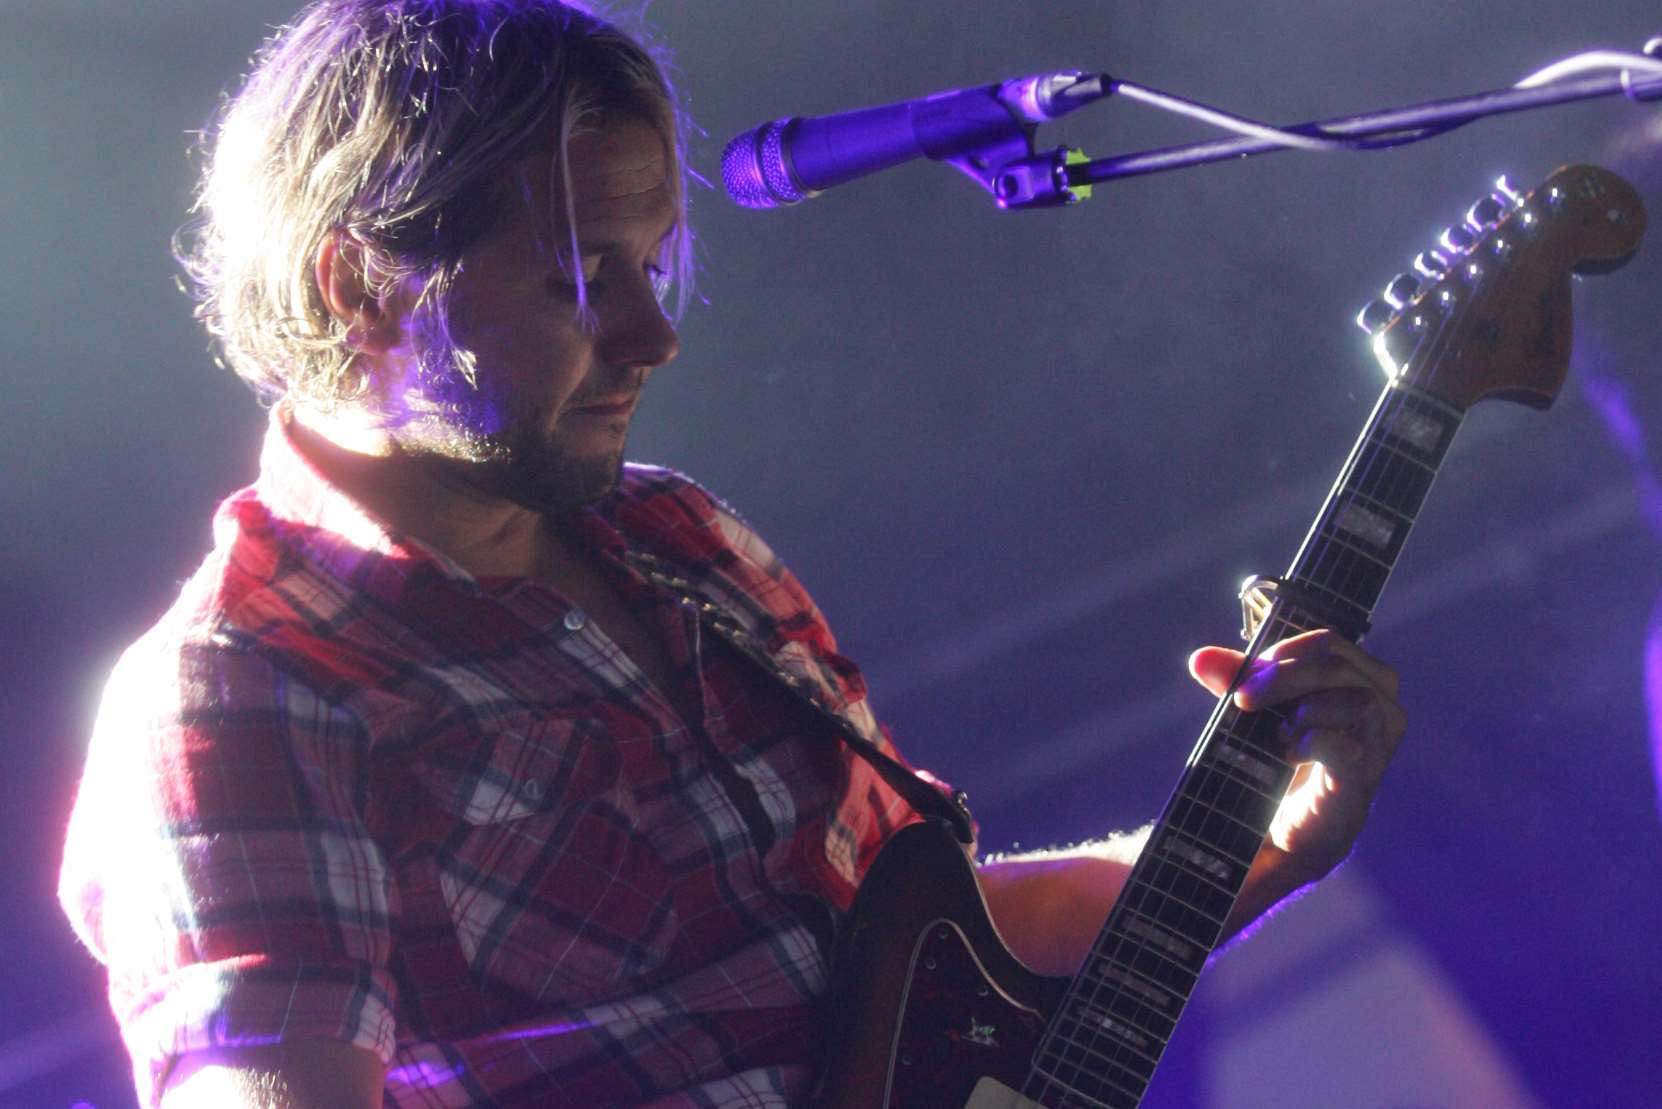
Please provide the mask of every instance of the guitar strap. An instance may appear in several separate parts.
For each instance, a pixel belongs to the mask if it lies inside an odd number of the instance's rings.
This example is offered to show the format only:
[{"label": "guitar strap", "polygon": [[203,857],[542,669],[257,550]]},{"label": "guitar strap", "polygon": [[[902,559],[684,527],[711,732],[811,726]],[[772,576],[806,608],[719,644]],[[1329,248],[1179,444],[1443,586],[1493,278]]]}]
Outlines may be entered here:
[{"label": "guitar strap", "polygon": [[974,825],[963,790],[947,795],[880,748],[849,721],[822,700],[812,679],[786,669],[767,649],[764,642],[724,608],[699,591],[668,562],[653,555],[630,548],[624,556],[642,575],[696,611],[702,627],[718,636],[833,730],[858,755],[866,761],[911,807],[925,817],[946,823],[959,841],[968,846],[975,840]]}]

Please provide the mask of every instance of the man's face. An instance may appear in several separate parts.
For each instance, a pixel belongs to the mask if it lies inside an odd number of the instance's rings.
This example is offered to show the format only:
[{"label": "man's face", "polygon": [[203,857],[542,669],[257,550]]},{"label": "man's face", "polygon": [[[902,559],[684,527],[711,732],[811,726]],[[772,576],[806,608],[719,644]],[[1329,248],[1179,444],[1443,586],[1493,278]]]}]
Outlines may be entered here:
[{"label": "man's face", "polygon": [[465,254],[449,306],[451,339],[473,359],[475,385],[453,370],[406,383],[412,420],[394,434],[402,447],[442,470],[441,479],[543,512],[564,514],[607,493],[618,480],[628,427],[646,377],[678,352],[677,336],[660,306],[655,285],[666,239],[677,219],[665,143],[657,128],[633,116],[616,117],[571,140],[568,153],[578,249],[586,285],[588,320],[579,319],[575,269],[562,189],[550,152],[536,152],[510,167],[498,185],[503,208],[490,231]]}]

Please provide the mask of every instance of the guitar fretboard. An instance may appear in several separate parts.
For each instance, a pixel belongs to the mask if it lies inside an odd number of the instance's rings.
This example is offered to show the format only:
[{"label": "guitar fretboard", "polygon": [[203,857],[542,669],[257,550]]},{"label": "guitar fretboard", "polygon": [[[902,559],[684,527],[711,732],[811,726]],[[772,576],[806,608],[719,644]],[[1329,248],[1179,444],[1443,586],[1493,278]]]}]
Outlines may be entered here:
[{"label": "guitar fretboard", "polygon": [[[1040,1042],[1023,1095],[1054,1109],[1093,1107],[1136,1109],[1205,963],[1217,942],[1294,773],[1276,731],[1285,718],[1274,710],[1243,712],[1226,696],[1217,706],[1080,974],[1075,978]],[[1249,646],[1249,656],[1284,638],[1324,625],[1359,635],[1367,624],[1464,414],[1431,395],[1399,382],[1386,387]]]}]

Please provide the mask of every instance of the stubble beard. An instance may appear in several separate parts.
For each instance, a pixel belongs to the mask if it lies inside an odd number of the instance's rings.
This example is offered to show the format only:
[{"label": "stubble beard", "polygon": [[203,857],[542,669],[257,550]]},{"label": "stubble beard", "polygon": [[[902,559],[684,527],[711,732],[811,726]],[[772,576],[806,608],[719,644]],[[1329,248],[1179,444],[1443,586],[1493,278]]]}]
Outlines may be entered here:
[{"label": "stubble beard", "polygon": [[[410,426],[406,446],[425,456],[438,472],[438,479],[490,498],[504,500],[557,519],[568,518],[610,494],[621,480],[627,426],[623,417],[615,428],[617,447],[596,453],[579,454],[571,449],[544,405],[494,405],[470,388],[463,395],[446,398],[427,417]],[[500,424],[500,431],[486,430]]]}]

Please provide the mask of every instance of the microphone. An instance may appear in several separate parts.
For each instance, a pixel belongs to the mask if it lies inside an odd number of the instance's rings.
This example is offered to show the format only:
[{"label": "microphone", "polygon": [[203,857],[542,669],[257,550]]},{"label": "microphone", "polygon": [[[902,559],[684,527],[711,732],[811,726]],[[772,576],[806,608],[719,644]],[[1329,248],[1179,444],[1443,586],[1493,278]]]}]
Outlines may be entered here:
[{"label": "microphone", "polygon": [[733,138],[722,155],[722,179],[731,198],[745,208],[770,208],[797,203],[833,186],[920,157],[950,161],[984,182],[1006,162],[1030,155],[1034,126],[1110,94],[1108,76],[1065,70],[1005,81],[999,84],[943,92],[933,96],[822,117],[791,117],[764,124]]}]

